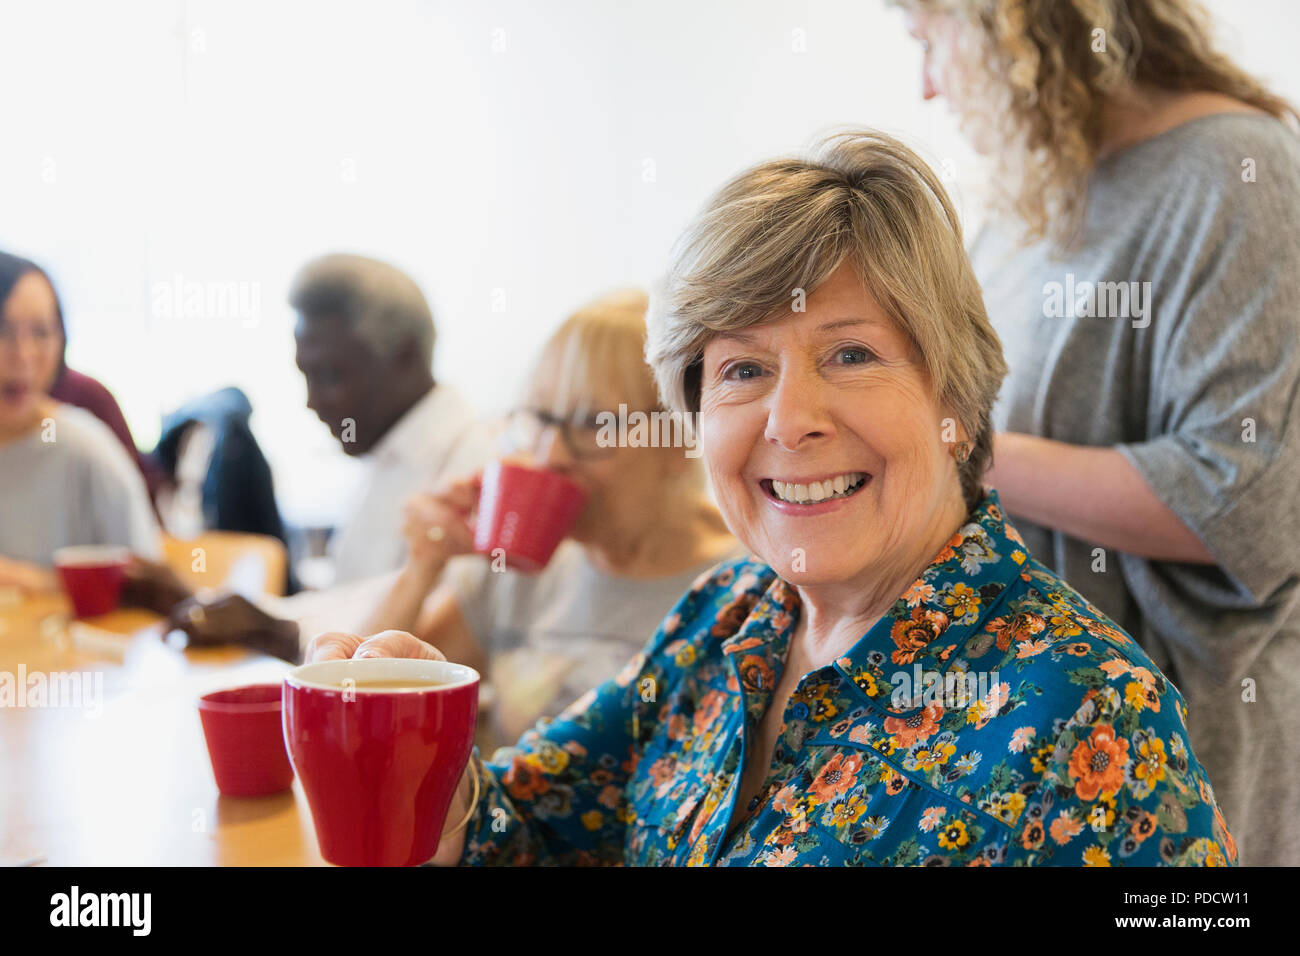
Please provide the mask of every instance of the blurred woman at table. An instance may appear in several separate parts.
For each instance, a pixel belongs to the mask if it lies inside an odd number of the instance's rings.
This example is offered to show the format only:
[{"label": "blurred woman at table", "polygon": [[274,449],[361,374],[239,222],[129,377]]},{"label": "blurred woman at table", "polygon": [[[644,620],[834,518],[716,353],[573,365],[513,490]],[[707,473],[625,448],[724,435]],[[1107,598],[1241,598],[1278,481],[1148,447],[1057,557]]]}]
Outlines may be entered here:
[{"label": "blurred woman at table", "polygon": [[141,474],[112,431],[89,411],[53,400],[49,393],[61,367],[64,344],[62,316],[55,290],[43,270],[27,260],[0,252],[0,485],[3,489],[4,517],[0,524],[0,583],[36,591],[53,585],[50,569],[55,549],[69,545],[122,545],[150,558],[161,554],[159,532]]},{"label": "blurred woman at table", "polygon": [[700,465],[690,447],[616,447],[602,444],[599,413],[663,413],[644,354],[647,295],[634,289],[606,295],[576,312],[549,338],[535,364],[520,407],[509,416],[505,437],[510,451],[527,463],[562,473],[586,489],[589,502],[574,528],[540,575],[491,568],[487,557],[472,553],[472,513],[479,497],[476,474],[444,483],[437,493],[417,495],[408,506],[405,528],[410,553],[404,570],[369,621],[370,630],[406,629],[492,674],[496,686],[495,729],[501,741],[512,741],[539,716],[556,712],[615,673],[641,645],[676,599],[704,570],[742,552],[709,499]]},{"label": "blurred woman at table", "polygon": [[[699,412],[705,462],[727,524],[757,557],[728,563],[689,589],[627,668],[485,764],[475,751],[447,820],[436,863],[704,865],[1229,865],[1236,853],[1206,777],[1188,745],[1182,698],[1128,635],[1029,554],[982,479],[991,452],[990,410],[1006,368],[963,247],[958,217],[937,177],[906,146],[865,131],[831,137],[813,155],[762,163],[724,186],[684,236],[651,314],[648,353],[665,401],[678,412]],[[437,649],[396,631],[375,638],[325,634],[312,647],[314,660],[370,654],[437,658]]]},{"label": "blurred woman at table", "polygon": [[1008,386],[994,412],[995,462],[990,477],[1032,549],[1137,639],[1189,702],[1193,745],[1208,769],[1247,865],[1300,864],[1300,766],[1277,755],[1300,753],[1300,430],[1295,396],[1300,392],[1300,147],[1294,108],[1213,48],[1211,24],[1197,5],[1186,0],[1063,2],[1052,0],[982,0],[972,3],[906,0],[912,32],[925,44],[924,95],[944,97],[978,150],[991,155],[1000,209],[972,243],[971,258],[1010,365]]}]

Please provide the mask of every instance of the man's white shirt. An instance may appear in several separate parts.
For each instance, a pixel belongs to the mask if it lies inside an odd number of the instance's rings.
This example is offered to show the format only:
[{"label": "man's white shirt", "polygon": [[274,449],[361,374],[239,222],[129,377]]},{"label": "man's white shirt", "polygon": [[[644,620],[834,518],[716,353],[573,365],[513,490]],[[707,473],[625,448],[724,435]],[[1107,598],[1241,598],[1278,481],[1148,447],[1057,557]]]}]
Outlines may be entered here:
[{"label": "man's white shirt", "polygon": [[388,430],[364,458],[368,470],[340,528],[331,541],[330,551],[335,563],[335,583],[346,583],[396,570],[403,564],[407,552],[402,532],[404,503],[416,492],[432,490],[445,477],[466,475],[486,464],[493,447],[487,426],[479,421],[470,407],[453,388],[439,383],[420,399]]}]

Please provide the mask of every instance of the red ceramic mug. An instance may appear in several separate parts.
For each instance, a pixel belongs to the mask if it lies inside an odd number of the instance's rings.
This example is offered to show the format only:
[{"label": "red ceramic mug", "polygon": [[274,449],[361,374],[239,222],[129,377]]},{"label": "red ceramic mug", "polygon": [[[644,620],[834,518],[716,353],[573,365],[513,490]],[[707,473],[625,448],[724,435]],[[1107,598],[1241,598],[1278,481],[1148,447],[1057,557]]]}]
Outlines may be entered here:
[{"label": "red ceramic mug", "polygon": [[292,785],[293,771],[286,753],[281,725],[281,688],[276,683],[241,687],[207,694],[200,698],[199,711],[215,779],[219,790],[226,796],[244,797],[265,795],[285,790]]},{"label": "red ceramic mug", "polygon": [[92,617],[110,612],[117,607],[125,581],[130,552],[124,547],[95,545],[58,548],[54,553],[53,562],[78,618]]},{"label": "red ceramic mug", "polygon": [[335,865],[362,866],[420,865],[435,856],[449,806],[473,749],[480,675],[471,668],[450,662],[397,658],[323,661],[294,668],[283,684],[283,733],[292,761],[308,799],[322,856]]},{"label": "red ceramic mug", "polygon": [[483,473],[474,542],[475,551],[489,555],[499,550],[504,556],[507,566],[526,573],[537,573],[547,564],[560,542],[576,522],[586,503],[586,491],[570,479],[556,472],[497,461],[487,466]]}]

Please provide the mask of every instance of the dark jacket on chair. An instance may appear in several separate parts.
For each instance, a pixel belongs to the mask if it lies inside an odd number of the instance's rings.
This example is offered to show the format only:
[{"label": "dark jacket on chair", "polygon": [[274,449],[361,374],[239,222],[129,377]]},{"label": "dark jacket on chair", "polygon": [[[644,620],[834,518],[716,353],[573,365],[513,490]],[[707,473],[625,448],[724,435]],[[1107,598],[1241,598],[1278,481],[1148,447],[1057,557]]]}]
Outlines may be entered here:
[{"label": "dark jacket on chair", "polygon": [[[166,475],[174,479],[181,439],[187,427],[197,421],[214,432],[214,447],[202,489],[202,508],[205,526],[209,530],[244,532],[269,535],[288,545],[284,527],[277,509],[270,467],[249,427],[251,404],[240,388],[228,387],[189,402],[164,418],[161,437],[152,455]],[[292,593],[297,589],[290,570],[285,593]]]}]

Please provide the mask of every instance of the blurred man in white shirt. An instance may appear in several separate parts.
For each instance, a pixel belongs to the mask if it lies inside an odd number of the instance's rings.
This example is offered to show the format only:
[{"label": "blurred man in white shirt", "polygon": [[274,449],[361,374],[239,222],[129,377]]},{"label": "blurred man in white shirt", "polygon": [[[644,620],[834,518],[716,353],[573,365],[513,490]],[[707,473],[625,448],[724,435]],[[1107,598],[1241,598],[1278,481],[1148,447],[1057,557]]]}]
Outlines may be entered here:
[{"label": "blurred man in white shirt", "polygon": [[467,474],[485,463],[491,448],[487,432],[462,398],[450,386],[434,383],[432,364],[435,329],[428,303],[413,279],[388,264],[355,255],[330,255],[308,262],[293,280],[289,302],[299,314],[295,331],[297,364],[307,380],[307,406],[325,423],[348,455],[368,460],[369,473],[331,544],[336,583],[351,582],[398,569],[403,564],[402,508],[411,494],[434,486],[442,476]]}]

